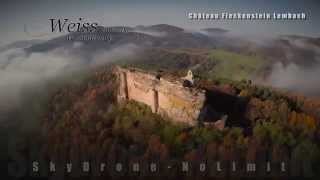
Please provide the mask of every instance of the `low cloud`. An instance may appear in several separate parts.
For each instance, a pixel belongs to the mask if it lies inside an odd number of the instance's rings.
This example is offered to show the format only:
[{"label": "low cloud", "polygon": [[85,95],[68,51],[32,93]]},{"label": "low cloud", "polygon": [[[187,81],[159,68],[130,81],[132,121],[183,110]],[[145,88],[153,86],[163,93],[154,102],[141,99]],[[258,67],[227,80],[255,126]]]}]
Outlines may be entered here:
[{"label": "low cloud", "polygon": [[165,32],[149,31],[143,30],[135,30],[131,32],[133,32],[140,33],[156,37],[163,37],[167,35],[167,33]]},{"label": "low cloud", "polygon": [[114,62],[120,59],[124,59],[125,57],[128,61],[132,55],[134,55],[141,50],[141,48],[134,44],[127,44],[116,48],[114,48],[108,51],[102,50],[92,56],[92,58],[91,63],[90,61],[91,66],[97,66],[105,64]]},{"label": "low cloud", "polygon": [[115,59],[123,58],[132,56],[139,48],[137,46],[129,44],[108,50],[100,51],[90,55],[91,58],[88,61],[88,56],[84,57],[78,54],[75,54],[74,51],[81,51],[81,48],[85,48],[81,42],[75,42],[70,49],[59,48],[48,52],[34,53],[27,53],[21,48],[10,49],[1,53],[0,54],[0,121],[6,121],[2,119],[8,111],[14,111],[21,108],[22,104],[26,104],[26,99],[30,94],[38,96],[36,98],[41,99],[41,96],[47,96],[49,92],[48,85],[50,82],[60,80],[67,76],[70,77],[71,73],[86,71],[101,65],[105,65],[111,62]]},{"label": "low cloud", "polygon": [[286,66],[281,63],[276,63],[273,67],[272,73],[270,75],[268,82],[273,86],[299,92],[304,94],[306,95],[315,96],[319,96],[320,94],[320,77],[319,79],[320,71],[320,64],[315,66],[311,68],[302,67],[292,63]]}]

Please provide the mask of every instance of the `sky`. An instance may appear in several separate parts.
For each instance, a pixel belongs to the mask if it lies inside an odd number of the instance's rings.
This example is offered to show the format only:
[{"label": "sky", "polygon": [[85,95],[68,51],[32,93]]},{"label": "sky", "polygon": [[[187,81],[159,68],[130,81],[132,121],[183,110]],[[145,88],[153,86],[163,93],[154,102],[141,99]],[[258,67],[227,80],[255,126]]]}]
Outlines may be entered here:
[{"label": "sky", "polygon": [[[166,0],[157,1],[135,0],[58,0],[54,1],[46,0],[1,0],[0,11],[0,20],[1,24],[0,33],[0,46],[9,43],[20,40],[24,40],[35,39],[34,34],[48,34],[40,38],[51,38],[60,34],[50,33],[50,18],[66,18],[74,20],[80,17],[91,22],[97,22],[101,25],[108,26],[117,26],[121,25],[130,26],[160,24],[168,24],[182,27],[187,29],[216,28],[224,28],[237,33],[261,35],[261,36],[291,34],[307,36],[320,37],[320,1],[316,0],[216,0],[200,0],[192,1],[188,0],[184,1]],[[187,12],[224,12],[280,12],[303,12],[307,14],[307,20],[303,21],[203,21],[192,21],[187,18]],[[29,34],[24,33],[25,25],[28,29]]]}]

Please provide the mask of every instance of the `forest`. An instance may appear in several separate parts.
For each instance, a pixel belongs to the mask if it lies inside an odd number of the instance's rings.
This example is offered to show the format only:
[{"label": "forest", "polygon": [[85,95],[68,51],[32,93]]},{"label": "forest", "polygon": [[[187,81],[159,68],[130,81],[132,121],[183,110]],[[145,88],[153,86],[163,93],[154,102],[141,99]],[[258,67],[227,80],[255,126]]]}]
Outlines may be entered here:
[{"label": "forest", "polygon": [[[255,85],[248,81],[215,80],[199,79],[196,86],[215,92],[219,92],[225,96],[212,96],[217,100],[212,105],[220,111],[229,115],[231,119],[226,128],[222,130],[201,126],[189,127],[183,124],[173,123],[167,119],[151,112],[150,107],[131,101],[119,104],[116,102],[117,80],[110,67],[105,67],[98,70],[80,84],[61,89],[54,93],[50,101],[47,113],[42,120],[43,138],[42,153],[47,159],[64,151],[63,159],[70,159],[76,155],[83,157],[92,157],[107,161],[112,161],[124,160],[129,162],[137,160],[143,161],[148,160],[167,161],[171,159],[182,160],[193,162],[204,160],[212,160],[265,163],[271,161],[275,167],[279,167],[282,162],[292,163],[297,166],[295,170],[284,173],[285,176],[318,176],[320,161],[319,141],[320,137],[319,124],[319,104],[305,97],[286,93],[266,87]],[[270,174],[277,175],[281,174],[279,168]],[[232,102],[226,97],[233,97]],[[129,152],[130,156],[123,154]]]}]

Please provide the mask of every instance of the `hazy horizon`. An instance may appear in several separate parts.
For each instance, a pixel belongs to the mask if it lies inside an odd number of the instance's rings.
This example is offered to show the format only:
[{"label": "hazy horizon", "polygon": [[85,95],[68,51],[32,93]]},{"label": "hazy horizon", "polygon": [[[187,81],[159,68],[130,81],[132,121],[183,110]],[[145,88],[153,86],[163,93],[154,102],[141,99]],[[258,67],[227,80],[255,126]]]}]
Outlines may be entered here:
[{"label": "hazy horizon", "polygon": [[[32,0],[30,1],[3,1],[1,6],[0,17],[3,26],[0,31],[0,45],[11,43],[15,41],[22,40],[37,39],[24,32],[24,26],[27,25],[29,32],[37,34],[46,33],[50,33],[50,18],[67,18],[74,20],[81,17],[90,22],[97,22],[103,26],[130,26],[143,25],[166,24],[177,26],[187,29],[218,28],[227,29],[235,33],[260,36],[295,35],[314,37],[320,37],[320,20],[320,3],[314,0],[301,1],[295,0],[270,1],[260,0],[252,2],[248,0],[224,1],[213,1],[201,0],[196,2],[188,1],[183,2],[167,1],[113,1],[106,1],[96,0],[92,1],[74,0],[64,1]],[[230,12],[253,13],[257,12],[298,13],[303,12],[307,14],[307,20],[287,21],[280,20],[262,21],[233,21],[223,20],[219,21],[213,20],[203,21],[189,20],[187,16],[188,12],[207,12],[211,13]],[[44,38],[49,38],[60,35],[52,33]]]}]

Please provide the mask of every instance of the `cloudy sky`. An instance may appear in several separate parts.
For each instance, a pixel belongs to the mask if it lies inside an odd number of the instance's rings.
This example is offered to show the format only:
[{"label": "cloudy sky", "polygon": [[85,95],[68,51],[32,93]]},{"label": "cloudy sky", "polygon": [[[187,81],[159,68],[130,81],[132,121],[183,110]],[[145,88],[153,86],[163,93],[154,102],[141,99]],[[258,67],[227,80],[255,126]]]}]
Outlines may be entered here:
[{"label": "cloudy sky", "polygon": [[[54,1],[46,0],[1,0],[0,11],[0,19],[1,23],[0,34],[0,45],[5,44],[19,40],[34,39],[31,35],[24,32],[25,24],[31,34],[42,34],[50,31],[50,23],[49,18],[67,18],[75,20],[80,17],[92,22],[97,22],[101,25],[109,26],[118,25],[127,25],[131,26],[140,25],[147,25],[165,23],[191,29],[198,29],[208,27],[214,27],[225,28],[235,32],[241,33],[267,35],[292,34],[320,37],[320,1],[316,0],[223,0],[200,0],[194,1],[188,0],[184,1],[164,0],[159,1],[133,0],[58,0]],[[303,12],[307,14],[307,21],[201,21],[192,21],[187,18],[187,12],[224,12],[242,12],[246,13],[257,12],[293,12]],[[52,33],[45,38],[48,38],[57,35]]]}]

